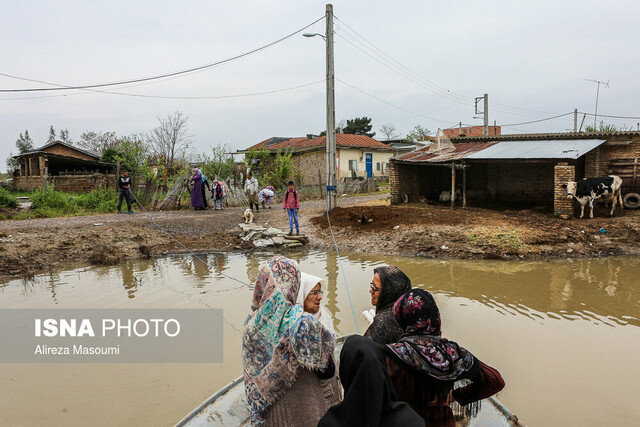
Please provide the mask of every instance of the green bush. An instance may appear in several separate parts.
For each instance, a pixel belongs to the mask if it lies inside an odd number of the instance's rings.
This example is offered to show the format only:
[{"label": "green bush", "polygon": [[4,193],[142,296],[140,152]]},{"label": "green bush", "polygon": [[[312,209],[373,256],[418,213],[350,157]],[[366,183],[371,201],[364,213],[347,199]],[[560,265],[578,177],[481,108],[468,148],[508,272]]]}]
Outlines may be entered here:
[{"label": "green bush", "polygon": [[13,209],[17,207],[18,205],[18,201],[16,197],[15,197],[8,191],[3,188],[0,188],[0,208],[8,208]]},{"label": "green bush", "polygon": [[30,197],[32,201],[32,211],[41,210],[50,210],[60,212],[58,213],[68,215],[77,212],[78,207],[74,199],[74,195],[71,194],[53,190],[44,191],[40,190],[35,190]]},{"label": "green bush", "polygon": [[94,190],[89,193],[76,196],[75,201],[78,206],[89,211],[102,213],[107,212],[115,212],[117,205],[117,196],[115,192],[110,190],[105,191],[103,190]]}]

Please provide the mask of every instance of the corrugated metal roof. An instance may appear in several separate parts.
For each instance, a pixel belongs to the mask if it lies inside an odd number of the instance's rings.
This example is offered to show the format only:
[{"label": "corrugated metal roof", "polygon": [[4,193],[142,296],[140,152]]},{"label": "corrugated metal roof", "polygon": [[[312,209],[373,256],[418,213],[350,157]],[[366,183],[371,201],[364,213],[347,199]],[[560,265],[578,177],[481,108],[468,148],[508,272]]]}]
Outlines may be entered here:
[{"label": "corrugated metal roof", "polygon": [[456,137],[451,139],[452,142],[486,141],[489,140],[493,141],[500,140],[548,140],[553,139],[557,140],[578,139],[607,139],[617,137],[623,137],[627,136],[634,137],[640,136],[640,131],[616,131],[612,132],[580,132],[576,133],[570,132],[544,133],[511,134]]},{"label": "corrugated metal roof", "polygon": [[607,141],[603,139],[572,139],[570,140],[534,140],[512,141],[500,141],[482,150],[465,157],[470,160],[511,159],[577,159]]},{"label": "corrugated metal roof", "polygon": [[497,144],[497,142],[489,142],[487,143],[471,143],[445,144],[439,149],[437,142],[431,145],[409,153],[403,154],[392,159],[401,162],[430,163],[441,163],[464,159],[475,153]]}]

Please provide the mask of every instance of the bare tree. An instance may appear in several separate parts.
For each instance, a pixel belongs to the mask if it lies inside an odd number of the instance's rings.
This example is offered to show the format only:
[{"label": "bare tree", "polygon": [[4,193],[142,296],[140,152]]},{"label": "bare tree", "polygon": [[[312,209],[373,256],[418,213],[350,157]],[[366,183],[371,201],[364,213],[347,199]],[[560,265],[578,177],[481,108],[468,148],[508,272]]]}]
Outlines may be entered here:
[{"label": "bare tree", "polygon": [[400,136],[399,135],[394,125],[390,124],[382,124],[379,130],[382,135],[384,135],[385,140],[389,141],[390,140],[396,139]]},{"label": "bare tree", "polygon": [[159,125],[151,131],[150,135],[151,143],[151,147],[155,156],[163,161],[166,169],[173,169],[175,163],[183,159],[187,153],[189,146],[193,141],[193,136],[188,133],[187,125],[188,117],[183,115],[181,111],[176,111],[164,119],[158,117]]}]

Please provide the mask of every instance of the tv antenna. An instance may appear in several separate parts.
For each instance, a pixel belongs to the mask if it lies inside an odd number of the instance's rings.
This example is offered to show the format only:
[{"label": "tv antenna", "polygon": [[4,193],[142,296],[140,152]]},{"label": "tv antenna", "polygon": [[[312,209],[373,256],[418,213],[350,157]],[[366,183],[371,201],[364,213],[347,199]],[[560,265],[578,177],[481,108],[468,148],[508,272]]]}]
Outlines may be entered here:
[{"label": "tv antenna", "polygon": [[599,92],[600,84],[605,85],[604,87],[605,89],[610,87],[608,79],[606,82],[587,78],[585,80],[597,83],[597,87],[596,102],[595,106],[594,123],[594,128],[597,132],[597,112],[598,108]]}]

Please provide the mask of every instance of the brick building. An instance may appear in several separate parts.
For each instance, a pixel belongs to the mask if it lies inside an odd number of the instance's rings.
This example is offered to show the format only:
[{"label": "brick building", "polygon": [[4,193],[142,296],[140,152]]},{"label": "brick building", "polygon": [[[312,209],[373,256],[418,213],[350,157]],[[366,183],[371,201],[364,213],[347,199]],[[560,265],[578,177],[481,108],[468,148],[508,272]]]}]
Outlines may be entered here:
[{"label": "brick building", "polygon": [[43,188],[47,185],[53,185],[56,190],[81,193],[100,188],[115,188],[116,183],[115,170],[115,164],[100,162],[100,155],[59,141],[55,141],[37,149],[14,157],[18,163],[18,168],[14,171],[13,182],[13,187],[18,190],[28,191],[39,188]]},{"label": "brick building", "polygon": [[398,156],[391,160],[389,174],[392,204],[423,199],[436,200],[442,191],[451,191],[453,180],[455,187],[466,193],[464,198],[478,207],[490,202],[527,205],[541,205],[552,206],[556,215],[573,215],[573,208],[564,187],[568,181],[611,174],[620,175],[624,180],[623,195],[640,190],[640,131],[619,132],[531,134],[481,136],[452,138],[445,143],[438,144]]},{"label": "brick building", "polygon": [[[344,134],[336,134],[337,179],[354,176],[364,178],[374,177],[380,178],[388,176],[387,168],[388,162],[395,152],[393,147],[364,135]],[[274,154],[280,151],[290,150],[293,154],[292,158],[295,166],[304,175],[304,185],[320,185],[326,183],[326,136],[307,135],[307,137],[287,138],[270,138],[245,150],[239,152],[244,153],[251,150],[262,149],[268,150]]]}]

